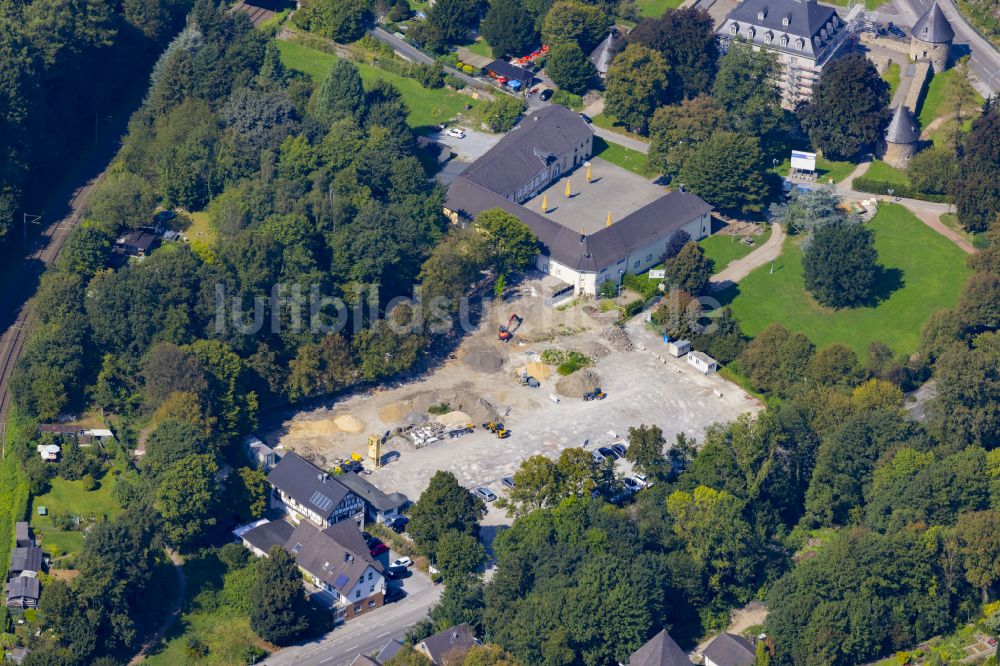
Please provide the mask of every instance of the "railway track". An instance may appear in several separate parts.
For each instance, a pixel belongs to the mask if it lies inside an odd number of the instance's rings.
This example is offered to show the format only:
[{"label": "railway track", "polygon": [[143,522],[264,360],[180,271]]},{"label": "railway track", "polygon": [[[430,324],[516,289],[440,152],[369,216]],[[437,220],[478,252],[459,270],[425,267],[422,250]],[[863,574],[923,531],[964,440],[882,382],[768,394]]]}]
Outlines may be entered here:
[{"label": "railway track", "polygon": [[[25,288],[57,259],[70,233],[82,218],[85,207],[94,188],[103,180],[107,173],[105,169],[72,192],[68,203],[69,211],[67,215],[53,222],[36,238],[31,252],[23,258],[23,270],[13,277],[3,296],[3,308],[17,308],[17,316],[0,338],[0,441],[2,445],[2,455],[6,455],[6,427],[11,398],[9,382],[15,366],[23,350],[27,334],[25,329],[30,312],[30,294],[25,293]],[[117,147],[117,138],[113,144]]]}]

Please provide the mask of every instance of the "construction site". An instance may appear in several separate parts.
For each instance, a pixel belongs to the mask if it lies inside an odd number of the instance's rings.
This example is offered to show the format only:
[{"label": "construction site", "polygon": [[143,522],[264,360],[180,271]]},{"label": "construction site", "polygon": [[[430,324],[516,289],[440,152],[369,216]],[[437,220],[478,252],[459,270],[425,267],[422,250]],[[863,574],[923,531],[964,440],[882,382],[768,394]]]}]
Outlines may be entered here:
[{"label": "construction site", "polygon": [[[763,407],[739,387],[717,375],[703,375],[681,358],[669,357],[664,339],[639,316],[623,326],[615,325],[616,312],[602,312],[591,299],[556,309],[546,306],[538,292],[540,279],[522,283],[519,294],[496,305],[476,330],[469,333],[445,363],[418,381],[348,396],[321,408],[300,412],[270,432],[261,433],[268,444],[292,450],[323,467],[332,467],[337,461],[364,458],[372,483],[385,490],[402,492],[416,500],[436,470],[450,470],[466,487],[487,486],[500,493],[500,479],[513,473],[524,459],[537,453],[555,457],[565,448],[584,446],[592,450],[625,436],[630,426],[658,424],[670,444],[680,432],[700,440],[708,426]],[[376,468],[367,458],[372,433],[382,439],[380,468]]]}]

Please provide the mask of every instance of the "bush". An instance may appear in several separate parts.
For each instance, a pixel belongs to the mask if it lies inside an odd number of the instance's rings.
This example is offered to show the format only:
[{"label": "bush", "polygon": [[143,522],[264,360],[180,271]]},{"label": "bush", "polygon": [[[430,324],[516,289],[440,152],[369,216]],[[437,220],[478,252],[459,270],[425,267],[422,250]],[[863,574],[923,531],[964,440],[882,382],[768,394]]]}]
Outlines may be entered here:
[{"label": "bush", "polygon": [[469,75],[473,75],[475,71],[475,69],[470,65],[466,64],[461,66],[461,68],[463,72]]},{"label": "bush", "polygon": [[418,64],[413,67],[414,76],[420,83],[422,87],[430,89],[441,88],[444,84],[444,71],[441,63],[435,61],[432,65]]},{"label": "bush", "polygon": [[447,413],[451,411],[449,403],[441,403],[432,405],[428,409],[428,413],[434,415],[442,415]]},{"label": "bush", "polygon": [[613,298],[617,295],[618,289],[617,290],[618,285],[614,280],[608,279],[601,283],[598,289],[598,296],[601,298]]},{"label": "bush", "polygon": [[893,190],[893,196],[918,199],[940,203],[953,203],[952,196],[924,193],[906,185],[871,179],[863,176],[853,179],[852,188],[859,191],[871,193],[889,195],[889,189]]},{"label": "bush", "polygon": [[444,79],[444,83],[448,86],[456,90],[463,90],[466,86],[465,82],[461,79],[455,76],[451,75],[446,75]]},{"label": "bush", "polygon": [[195,636],[190,636],[187,639],[184,651],[186,657],[189,661],[202,659],[208,655],[209,649],[207,645],[199,638]]},{"label": "bush", "polygon": [[574,110],[579,111],[583,109],[583,101],[581,96],[559,89],[554,92],[551,98],[551,102],[555,104],[560,104]]},{"label": "bush", "polygon": [[542,362],[551,365],[556,365],[558,374],[565,376],[571,374],[580,369],[592,365],[592,360],[587,356],[577,351],[570,351],[555,349],[548,349],[543,351],[541,358]]},{"label": "bush", "polygon": [[491,131],[499,133],[508,132],[515,126],[524,110],[525,106],[523,100],[501,93],[497,98],[487,104],[484,111],[484,118]]},{"label": "bush", "polygon": [[641,312],[645,304],[645,300],[640,298],[627,303],[623,308],[623,314],[625,318],[630,317]]}]

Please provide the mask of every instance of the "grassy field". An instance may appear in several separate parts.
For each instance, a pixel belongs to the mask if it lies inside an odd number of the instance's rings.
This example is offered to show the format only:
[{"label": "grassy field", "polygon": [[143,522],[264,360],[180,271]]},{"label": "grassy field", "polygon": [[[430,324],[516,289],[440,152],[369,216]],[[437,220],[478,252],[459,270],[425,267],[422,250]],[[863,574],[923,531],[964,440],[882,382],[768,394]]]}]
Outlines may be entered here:
[{"label": "grassy field", "polygon": [[[82,544],[82,533],[78,531],[64,531],[54,528],[52,517],[55,514],[94,516],[98,519],[113,518],[121,512],[120,507],[113,497],[112,492],[115,482],[115,477],[110,469],[98,483],[98,487],[90,492],[83,489],[83,481],[68,481],[59,477],[52,478],[50,491],[32,499],[31,525],[37,535],[41,536],[43,549],[56,557],[78,552]],[[46,507],[48,515],[42,517],[36,513],[39,506]]]},{"label": "grassy field", "polygon": [[[7,454],[0,463],[0,562],[4,563],[4,568],[10,561],[10,552],[14,545],[15,531],[15,523],[24,520],[29,499],[28,483],[19,464],[17,456],[12,452],[15,447],[34,432],[34,423],[17,415],[12,411],[7,420],[6,437]],[[5,606],[0,611],[0,636],[7,630],[7,610]]]},{"label": "grassy field", "polygon": [[870,342],[881,341],[900,354],[916,351],[922,324],[935,308],[953,307],[969,271],[965,266],[965,255],[958,247],[926,226],[901,206],[884,204],[870,224],[874,231],[881,264],[891,271],[898,271],[898,284],[878,306],[834,311],[820,306],[806,292],[803,285],[801,239],[787,239],[783,255],[776,261],[774,274],[770,274],[768,266],[758,268],[736,286],[719,296],[722,302],[731,302],[734,314],[748,334],[755,334],[772,322],[780,322],[791,329],[805,332],[819,348],[834,342],[844,342],[863,357]]},{"label": "grassy field", "polygon": [[623,125],[619,124],[617,120],[603,113],[592,117],[592,123],[596,126],[644,142],[648,142],[648,138],[628,131]]},{"label": "grassy field", "polygon": [[906,172],[895,168],[880,160],[874,160],[865,175],[866,178],[907,186],[910,184],[908,176]]},{"label": "grassy field", "polygon": [[[925,128],[941,114],[941,108],[945,100],[945,95],[948,81],[954,77],[961,75],[957,69],[948,69],[941,73],[934,74],[929,83],[917,116],[921,128]],[[982,104],[983,98],[977,94],[976,106]]]},{"label": "grassy field", "polygon": [[714,271],[718,272],[725,268],[729,263],[746,255],[766,242],[770,238],[771,232],[770,226],[762,235],[753,237],[756,241],[754,245],[749,246],[741,242],[742,236],[715,234],[699,241],[707,256],[714,261]]},{"label": "grassy field", "polygon": [[656,174],[647,168],[647,155],[634,150],[612,143],[608,143],[600,137],[595,136],[593,145],[594,157],[599,157],[628,170],[647,178],[653,178]]},{"label": "grassy field", "polygon": [[900,83],[901,75],[901,68],[899,64],[895,62],[891,62],[881,77],[890,85],[890,90],[889,95],[891,100]]},{"label": "grassy field", "polygon": [[[478,106],[480,102],[466,95],[444,89],[425,89],[416,80],[400,76],[363,63],[355,63],[366,86],[371,86],[376,80],[386,80],[398,88],[409,110],[408,121],[413,128],[447,122],[464,112],[466,105]],[[287,67],[303,72],[318,82],[324,78],[336,56],[302,45],[277,39],[276,44],[281,54],[282,60]]]},{"label": "grassy field", "polygon": [[660,18],[667,9],[675,9],[681,5],[683,0],[638,0],[637,5],[642,17]]},{"label": "grassy field", "polygon": [[[841,162],[829,160],[821,156],[817,156],[816,163],[816,168],[818,175],[818,182],[826,185],[831,177],[836,184],[849,176],[856,166],[853,162]],[[781,176],[787,176],[790,171],[790,158],[787,158],[770,170]],[[806,148],[796,148],[796,150],[801,149],[811,151],[807,146]]]},{"label": "grassy field", "polygon": [[469,51],[475,54],[483,57],[492,58],[492,52],[490,44],[484,38],[479,38],[473,43],[466,46]]}]

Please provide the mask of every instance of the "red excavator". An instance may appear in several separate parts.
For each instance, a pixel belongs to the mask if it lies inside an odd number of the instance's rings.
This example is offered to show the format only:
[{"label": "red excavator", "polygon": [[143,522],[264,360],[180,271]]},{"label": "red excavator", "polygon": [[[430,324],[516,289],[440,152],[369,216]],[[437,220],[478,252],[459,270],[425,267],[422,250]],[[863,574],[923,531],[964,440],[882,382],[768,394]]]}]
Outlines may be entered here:
[{"label": "red excavator", "polygon": [[516,331],[523,322],[523,318],[516,314],[512,314],[506,325],[499,325],[498,339],[506,343],[512,339]]}]

